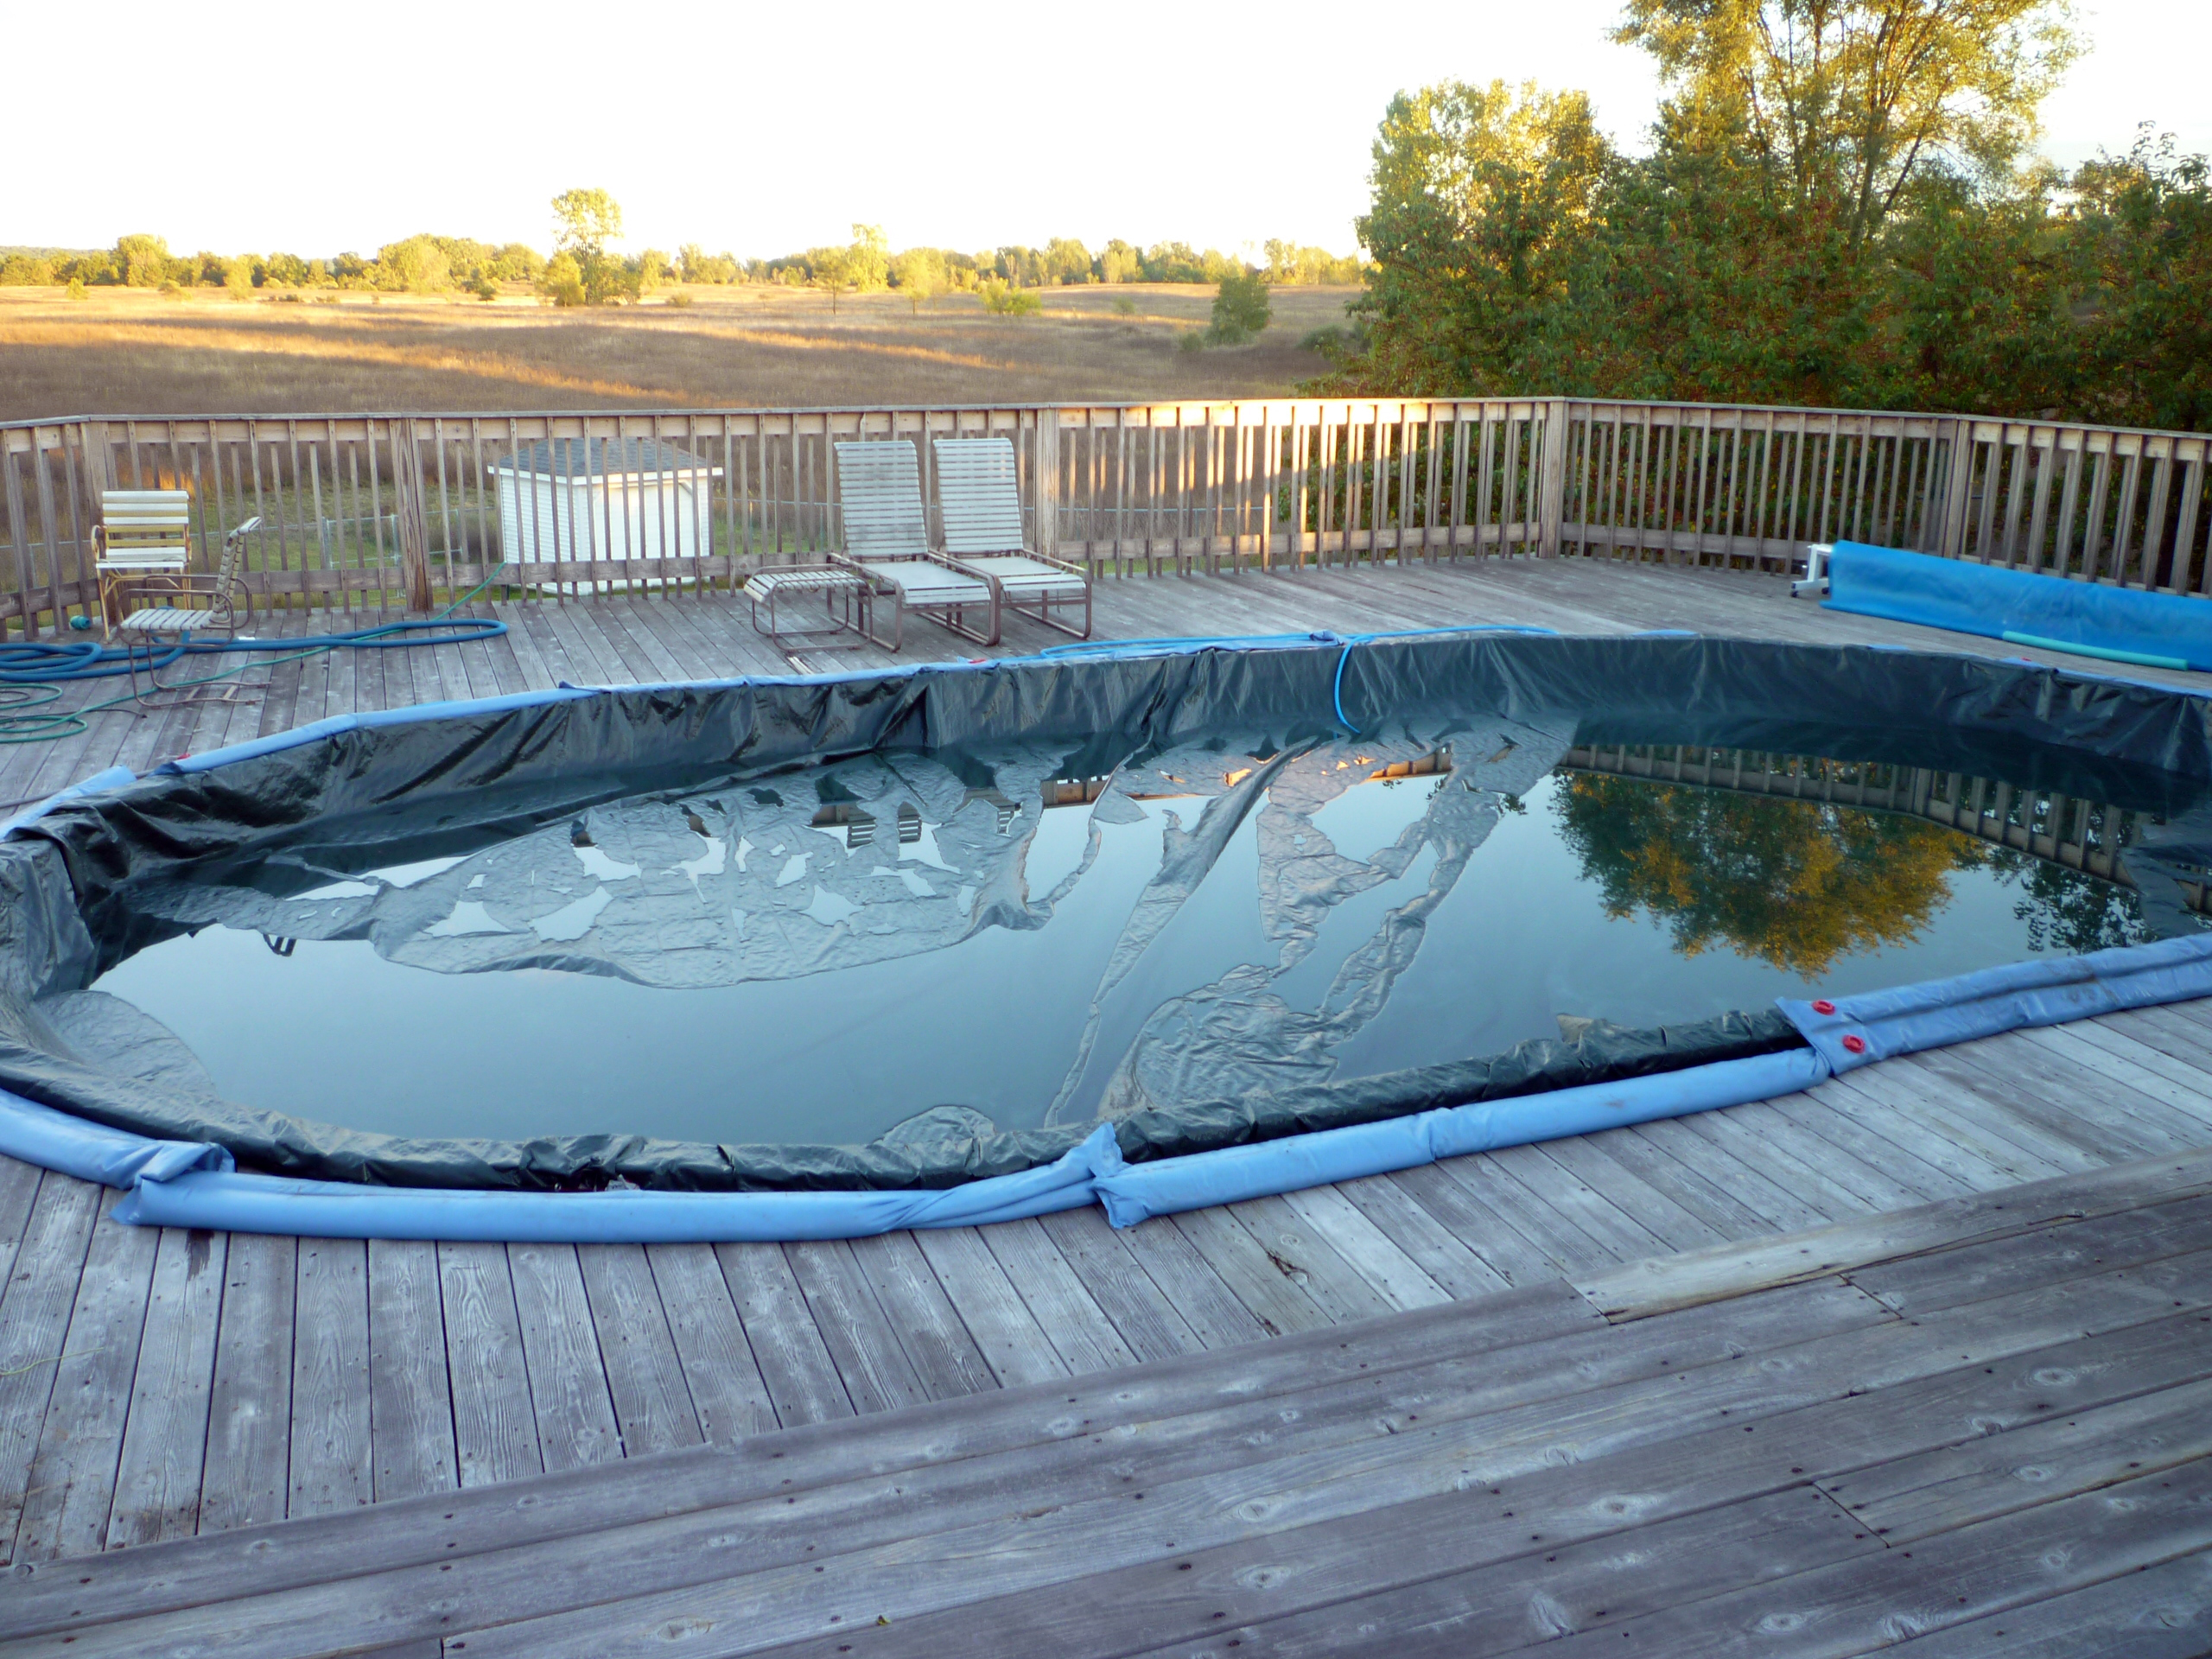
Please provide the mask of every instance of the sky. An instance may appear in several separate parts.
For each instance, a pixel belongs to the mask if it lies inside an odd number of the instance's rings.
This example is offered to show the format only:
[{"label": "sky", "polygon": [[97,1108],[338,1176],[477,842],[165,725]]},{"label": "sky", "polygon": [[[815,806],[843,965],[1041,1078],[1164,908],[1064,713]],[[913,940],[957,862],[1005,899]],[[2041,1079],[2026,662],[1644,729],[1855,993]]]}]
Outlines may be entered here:
[{"label": "sky", "polygon": [[[238,0],[215,10],[125,0],[86,8],[0,0],[0,34],[17,65],[79,63],[95,27],[101,73],[11,76],[10,126],[60,142],[18,155],[0,200],[0,245],[106,246],[124,232],[153,232],[177,251],[362,252],[420,231],[548,245],[550,197],[576,184],[607,188],[624,207],[628,245],[766,256],[848,238],[855,221],[882,225],[893,247],[925,244],[975,250],[1064,235],[1249,250],[1275,236],[1351,252],[1376,124],[1395,92],[1443,79],[1527,80],[1589,92],[1603,127],[1631,148],[1652,117],[1657,90],[1644,55],[1605,40],[1619,0],[1399,0],[1382,10],[1129,0],[1080,7],[664,2],[651,9],[546,0],[530,7],[385,0],[372,9]],[[2076,13],[2093,48],[2045,108],[2045,152],[2064,165],[2128,145],[2141,120],[2174,132],[2185,149],[2212,151],[2212,101],[2202,93],[2212,7],[2189,0],[2080,0]]]}]

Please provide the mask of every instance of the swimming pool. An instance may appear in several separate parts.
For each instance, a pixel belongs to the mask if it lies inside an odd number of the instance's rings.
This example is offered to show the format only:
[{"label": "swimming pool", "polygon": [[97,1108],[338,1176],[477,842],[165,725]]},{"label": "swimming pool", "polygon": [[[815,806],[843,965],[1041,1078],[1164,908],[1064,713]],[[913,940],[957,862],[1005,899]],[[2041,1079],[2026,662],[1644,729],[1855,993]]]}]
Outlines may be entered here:
[{"label": "swimming pool", "polygon": [[1681,639],[1592,641],[1490,637],[997,664],[987,670],[586,695],[333,731],[203,763],[58,810],[15,837],[16,887],[52,925],[17,940],[21,1040],[0,1052],[0,1084],[105,1122],[222,1144],[253,1167],[337,1178],[449,1185],[935,1186],[1052,1160],[1106,1122],[1140,1159],[1802,1045],[1774,1001],[1839,995],[2173,936],[2197,926],[2206,767],[2202,709],[2174,694],[1984,661]]}]

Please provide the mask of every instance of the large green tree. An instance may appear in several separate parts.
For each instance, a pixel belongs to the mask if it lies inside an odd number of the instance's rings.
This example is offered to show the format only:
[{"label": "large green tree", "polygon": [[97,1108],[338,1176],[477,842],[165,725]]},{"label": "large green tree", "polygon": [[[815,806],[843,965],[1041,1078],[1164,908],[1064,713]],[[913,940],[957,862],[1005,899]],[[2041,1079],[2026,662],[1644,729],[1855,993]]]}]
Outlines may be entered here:
[{"label": "large green tree", "polygon": [[2204,162],[2147,139],[2065,177],[2031,156],[2037,107],[2079,47],[2056,0],[1631,0],[1617,35],[1654,54],[1667,96],[1641,154],[1607,146],[1580,93],[1447,82],[1393,99],[1375,143],[1372,204],[1359,229],[1372,259],[1354,336],[1318,389],[1422,394],[1527,392],[1970,410],[2195,428],[2212,419],[2212,175]]}]

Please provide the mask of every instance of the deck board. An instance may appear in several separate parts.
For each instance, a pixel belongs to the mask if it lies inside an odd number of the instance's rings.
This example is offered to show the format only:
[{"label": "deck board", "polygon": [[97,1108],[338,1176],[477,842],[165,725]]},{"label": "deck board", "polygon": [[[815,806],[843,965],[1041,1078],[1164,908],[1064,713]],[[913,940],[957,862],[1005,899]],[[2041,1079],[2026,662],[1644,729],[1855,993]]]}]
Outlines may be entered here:
[{"label": "deck board", "polygon": [[[1005,1389],[1200,1363],[1432,1318],[1456,1301],[1564,1292],[1563,1279],[1623,1271],[1640,1258],[1761,1239],[2212,1146],[2212,1003],[2130,1013],[1887,1063],[1788,1100],[1410,1171],[1113,1230],[1093,1211],[989,1229],[813,1246],[525,1247],[373,1244],[144,1233],[97,1221],[93,1188],[0,1163],[0,1547],[21,1561],[446,1497],[565,1470],[581,1478],[639,1455],[737,1447],[785,1432],[842,1435],[919,1410],[984,1408]],[[36,796],[115,760],[143,770],[171,755],[350,711],[550,685],[781,671],[786,662],[728,599],[632,597],[470,607],[510,622],[505,639],[424,651],[330,653],[266,671],[257,699],[98,714],[79,741],[0,753],[0,798]],[[1705,572],[1520,561],[1102,583],[1102,634],[1380,631],[1478,619],[1601,631],[1683,626],[1805,640],[1926,643],[1993,656],[2016,651],[1789,604],[1775,582]],[[1818,1574],[1821,1527],[1784,1547],[1788,1510],[1752,1494],[1665,1526],[1718,1541],[1775,1530],[1775,1573]],[[913,618],[900,658],[868,649],[830,660],[856,667],[974,652]],[[1543,1581],[1627,1603],[1594,1544]],[[1283,1653],[1352,1625],[1319,1611],[1267,1626]],[[1456,1595],[1503,1594],[1529,1570],[1475,1564]],[[2137,1313],[2170,1261],[2107,1287],[2114,1306]],[[2082,1318],[2079,1274],[2065,1295],[2019,1328]],[[1053,637],[1015,618],[1001,651],[1031,651]],[[2199,1234],[2112,1235],[2139,1255]],[[2093,1621],[2105,1605],[2083,1589],[2053,1599]],[[1390,1590],[1392,1618],[1445,1603]],[[278,618],[269,632],[321,631],[321,615]],[[2001,1523],[1968,1504],[1961,1528]]]}]

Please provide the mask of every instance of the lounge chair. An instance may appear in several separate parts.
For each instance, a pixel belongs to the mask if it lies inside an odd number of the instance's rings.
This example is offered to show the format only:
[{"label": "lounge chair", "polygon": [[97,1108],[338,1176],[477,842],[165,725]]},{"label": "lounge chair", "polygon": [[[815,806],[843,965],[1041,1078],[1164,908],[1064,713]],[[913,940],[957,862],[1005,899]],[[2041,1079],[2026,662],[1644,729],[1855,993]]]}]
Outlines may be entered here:
[{"label": "lounge chair", "polygon": [[[150,589],[111,626],[124,646],[135,699],[146,701],[137,689],[137,650],[143,645],[148,654],[148,678],[154,690],[162,690],[155,671],[158,648],[172,637],[181,643],[190,634],[237,634],[242,616],[251,620],[252,598],[242,574],[245,540],[261,523],[257,515],[226,533],[216,569],[197,575],[188,569],[188,547],[180,540],[176,563],[127,564],[123,572],[135,572],[139,585]],[[99,542],[103,553],[125,546],[121,526],[131,523],[132,503],[118,517],[109,503],[117,495],[174,494],[181,501],[184,493],[112,493],[105,497]],[[104,556],[100,563],[104,610],[111,594],[121,598],[120,573],[110,571],[111,559]],[[118,586],[110,588],[111,575],[117,576]]]},{"label": "lounge chair", "polygon": [[[1092,627],[1091,581],[1081,567],[1036,553],[1026,548],[1014,454],[1011,442],[1004,437],[935,439],[945,553],[965,568],[989,575],[1000,584],[1006,604],[1058,631],[1088,639]],[[1053,617],[1052,607],[1070,607],[1080,604],[1084,620],[1080,629]]]},{"label": "lounge chair", "polygon": [[[876,582],[898,589],[905,610],[920,611],[956,633],[985,645],[997,645],[1001,633],[1001,589],[997,579],[930,549],[919,480],[918,451],[912,442],[900,440],[874,442],[841,442],[835,444],[845,551],[830,555],[833,563],[863,573]],[[980,631],[968,621],[970,612],[982,612],[987,622]]]},{"label": "lounge chair", "polygon": [[103,491],[100,522],[92,528],[95,563],[104,628],[111,634],[132,594],[173,588],[174,582],[183,576],[190,562],[190,499],[186,490],[117,490]]}]

